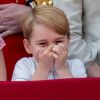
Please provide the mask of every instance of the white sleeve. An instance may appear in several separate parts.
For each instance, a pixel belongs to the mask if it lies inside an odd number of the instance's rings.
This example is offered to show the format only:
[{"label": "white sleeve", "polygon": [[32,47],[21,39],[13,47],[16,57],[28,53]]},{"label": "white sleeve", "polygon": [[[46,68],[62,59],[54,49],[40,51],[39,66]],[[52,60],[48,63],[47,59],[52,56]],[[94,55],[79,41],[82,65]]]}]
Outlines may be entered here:
[{"label": "white sleeve", "polygon": [[79,78],[83,78],[87,77],[86,70],[84,64],[78,59],[74,59],[76,60],[72,60],[69,65],[69,68],[74,77]]},{"label": "white sleeve", "polygon": [[31,80],[32,76],[31,72],[32,68],[30,71],[30,67],[31,67],[27,60],[26,60],[22,58],[23,59],[21,59],[16,63],[13,73],[12,77],[12,81],[24,81]]},{"label": "white sleeve", "polygon": [[83,0],[53,0],[54,7],[55,6],[59,8],[64,11],[68,18],[70,27],[71,38],[69,50],[69,58],[72,59],[76,58],[81,59],[81,61],[86,65],[84,66],[89,66],[94,60],[96,56],[96,54],[97,52],[89,48],[88,44],[87,43],[84,39],[83,37],[82,26],[83,22],[82,21],[82,16],[83,10],[82,12],[83,7],[82,7],[83,5],[82,4]]}]

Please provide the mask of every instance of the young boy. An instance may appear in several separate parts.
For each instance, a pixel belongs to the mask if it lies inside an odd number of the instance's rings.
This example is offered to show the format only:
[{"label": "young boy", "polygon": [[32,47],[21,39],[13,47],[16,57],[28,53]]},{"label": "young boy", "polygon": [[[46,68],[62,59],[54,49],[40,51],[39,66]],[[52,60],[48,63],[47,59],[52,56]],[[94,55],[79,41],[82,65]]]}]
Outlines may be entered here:
[{"label": "young boy", "polygon": [[2,39],[0,35],[0,81],[5,81],[6,79],[6,69],[3,55],[2,49],[5,45],[5,43],[3,39]]},{"label": "young boy", "polygon": [[32,54],[32,57],[26,58],[28,57],[25,57],[21,59],[16,63],[12,78],[13,82],[15,79],[15,81],[34,80],[38,80],[57,79],[67,78],[80,77],[84,77],[88,76],[86,74],[85,68],[83,64],[80,60],[76,59],[72,60],[68,60],[68,48],[70,36],[69,27],[68,21],[64,13],[64,12],[57,8],[49,5],[41,5],[29,10],[23,15],[22,20],[22,27],[24,36],[24,40],[23,41],[25,49],[28,52],[26,53]]}]

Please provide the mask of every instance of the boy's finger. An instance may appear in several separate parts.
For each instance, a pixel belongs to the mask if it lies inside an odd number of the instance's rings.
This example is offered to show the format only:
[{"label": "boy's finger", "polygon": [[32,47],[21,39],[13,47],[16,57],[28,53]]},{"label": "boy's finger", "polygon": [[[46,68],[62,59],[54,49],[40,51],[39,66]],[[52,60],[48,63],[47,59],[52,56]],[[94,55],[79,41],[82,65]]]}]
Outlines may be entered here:
[{"label": "boy's finger", "polygon": [[52,51],[52,47],[53,48],[55,44],[53,44],[49,46],[46,51],[48,52]]},{"label": "boy's finger", "polygon": [[58,55],[62,53],[63,51],[63,50],[59,45],[55,45],[52,49],[52,51]]},{"label": "boy's finger", "polygon": [[65,50],[63,51],[67,50],[67,46],[66,46],[63,44],[59,43],[58,45],[63,49],[61,50]]},{"label": "boy's finger", "polygon": [[58,57],[58,55],[54,53],[53,52],[53,56],[56,60]]}]

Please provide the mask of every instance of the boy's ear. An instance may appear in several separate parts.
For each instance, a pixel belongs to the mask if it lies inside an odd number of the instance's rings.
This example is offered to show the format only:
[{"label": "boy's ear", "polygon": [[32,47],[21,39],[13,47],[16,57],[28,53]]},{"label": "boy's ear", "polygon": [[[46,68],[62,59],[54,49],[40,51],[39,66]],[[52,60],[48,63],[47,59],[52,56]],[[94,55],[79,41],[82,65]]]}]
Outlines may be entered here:
[{"label": "boy's ear", "polygon": [[24,47],[27,53],[30,54],[31,54],[31,49],[30,42],[26,39],[23,40]]}]

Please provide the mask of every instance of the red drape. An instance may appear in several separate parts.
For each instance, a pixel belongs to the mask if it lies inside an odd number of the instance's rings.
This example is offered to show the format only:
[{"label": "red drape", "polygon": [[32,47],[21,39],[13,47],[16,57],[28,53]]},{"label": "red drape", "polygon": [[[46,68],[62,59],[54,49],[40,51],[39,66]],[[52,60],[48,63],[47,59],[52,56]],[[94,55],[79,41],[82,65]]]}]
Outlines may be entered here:
[{"label": "red drape", "polygon": [[[16,0],[0,0],[0,4],[5,4],[12,3],[16,3]],[[18,0],[18,3],[21,4],[25,4],[25,0]]]}]

